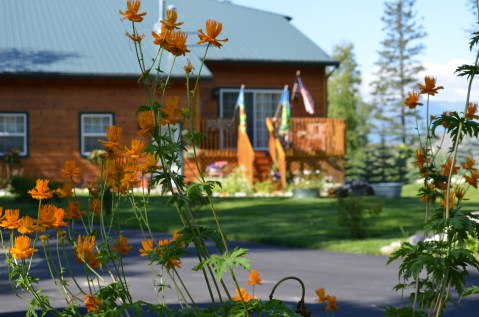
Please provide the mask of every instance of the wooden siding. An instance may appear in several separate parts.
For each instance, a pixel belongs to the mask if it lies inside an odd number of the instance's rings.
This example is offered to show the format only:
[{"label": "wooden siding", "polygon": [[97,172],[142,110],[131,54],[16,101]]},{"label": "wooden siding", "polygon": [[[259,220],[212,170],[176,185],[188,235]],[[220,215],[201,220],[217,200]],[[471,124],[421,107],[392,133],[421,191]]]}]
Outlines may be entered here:
[{"label": "wooden siding", "polygon": [[[146,103],[146,95],[142,86],[135,79],[128,80],[60,79],[11,79],[0,79],[0,111],[29,112],[29,156],[22,159],[25,176],[38,177],[45,177],[56,180],[60,180],[60,171],[64,164],[65,160],[73,159],[77,161],[83,172],[82,180],[78,181],[82,184],[93,180],[98,174],[97,168],[91,165],[86,159],[81,157],[79,151],[80,141],[79,128],[79,115],[86,112],[97,113],[114,113],[114,124],[123,127],[123,143],[127,146],[134,137],[138,128],[135,112],[138,106]],[[172,89],[178,91],[178,95],[185,96],[183,85]]]},{"label": "wooden siding", "polygon": [[[209,69],[213,72],[214,76],[212,80],[202,83],[201,92],[202,96],[201,113],[201,118],[215,118],[218,116],[219,100],[219,96],[214,92],[221,88],[239,88],[243,83],[246,89],[263,88],[268,88],[281,89],[287,84],[291,89],[294,83],[297,69],[301,71],[301,76],[303,83],[311,94],[314,101],[316,113],[313,117],[326,117],[326,99],[327,101],[326,89],[325,68],[322,66],[289,66],[261,64],[231,64],[207,62]],[[301,98],[297,98],[291,105],[291,113],[292,117],[302,117],[311,116],[306,112]]]}]

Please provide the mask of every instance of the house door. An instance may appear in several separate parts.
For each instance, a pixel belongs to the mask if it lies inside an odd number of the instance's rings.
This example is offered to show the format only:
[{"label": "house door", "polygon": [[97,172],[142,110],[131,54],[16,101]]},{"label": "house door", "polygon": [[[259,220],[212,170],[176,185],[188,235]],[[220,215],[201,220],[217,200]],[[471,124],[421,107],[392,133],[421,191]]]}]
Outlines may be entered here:
[{"label": "house door", "polygon": [[[245,89],[245,94],[244,98],[246,115],[247,115],[247,132],[254,149],[257,150],[267,150],[268,146],[268,132],[265,123],[265,119],[274,115],[282,93],[282,89]],[[224,119],[228,119],[233,117],[235,107],[237,99],[239,93],[239,89],[221,89],[220,92],[219,109],[220,117]]]}]

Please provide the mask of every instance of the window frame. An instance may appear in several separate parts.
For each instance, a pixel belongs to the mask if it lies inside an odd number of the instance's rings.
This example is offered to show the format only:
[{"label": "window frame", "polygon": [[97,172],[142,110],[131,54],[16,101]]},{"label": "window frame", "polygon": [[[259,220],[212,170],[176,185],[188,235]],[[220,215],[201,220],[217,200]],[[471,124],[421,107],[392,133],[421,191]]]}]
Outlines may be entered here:
[{"label": "window frame", "polygon": [[[24,122],[24,132],[22,133],[8,133],[0,132],[0,140],[2,137],[15,136],[22,136],[23,138],[23,143],[24,151],[19,153],[19,156],[24,157],[28,157],[29,155],[29,113],[27,112],[20,112],[1,111],[0,116],[19,116],[23,117]],[[0,152],[0,157],[1,157],[5,156],[8,152]]]},{"label": "window frame", "polygon": [[[261,151],[268,150],[268,145],[262,146],[257,145],[258,133],[257,127],[257,123],[258,103],[257,94],[261,93],[278,94],[278,103],[272,106],[274,107],[273,116],[276,109],[282,94],[283,90],[282,88],[246,88],[244,90],[245,94],[253,94],[253,106],[252,113],[254,114],[252,120],[253,120],[252,127],[253,125],[252,137],[251,142],[254,150]],[[219,118],[223,118],[224,114],[224,108],[223,103],[224,93],[234,93],[239,94],[240,90],[239,88],[219,88],[218,91],[218,108]],[[220,139],[220,145],[223,149],[223,140]],[[247,120],[251,120],[249,115]]]},{"label": "window frame", "polygon": [[106,138],[106,129],[104,133],[86,133],[85,135],[84,128],[84,118],[89,117],[109,117],[110,122],[107,126],[115,124],[115,114],[112,112],[80,112],[79,115],[79,150],[80,156],[84,157],[88,157],[91,153],[84,150],[85,143],[84,138],[89,137]]}]

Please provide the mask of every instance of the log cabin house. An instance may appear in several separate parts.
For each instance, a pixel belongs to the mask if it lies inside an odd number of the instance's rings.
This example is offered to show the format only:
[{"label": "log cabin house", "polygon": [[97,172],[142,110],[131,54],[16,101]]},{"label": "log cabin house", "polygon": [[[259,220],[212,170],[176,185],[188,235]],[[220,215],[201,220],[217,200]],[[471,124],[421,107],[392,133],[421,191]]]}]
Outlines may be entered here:
[{"label": "log cabin house", "polygon": [[[202,170],[215,161],[227,161],[230,170],[240,163],[248,166],[250,181],[268,179],[272,163],[280,169],[284,182],[287,172],[306,168],[321,169],[338,181],[343,180],[344,134],[344,121],[327,119],[327,72],[339,64],[290,23],[290,17],[236,5],[229,1],[207,0],[142,1],[140,10],[148,13],[140,24],[145,35],[145,53],[154,56],[156,50],[149,35],[167,6],[173,5],[178,14],[178,21],[185,21],[182,30],[188,33],[189,59],[197,71],[206,47],[197,45],[197,29],[204,29],[206,19],[213,19],[223,23],[222,36],[230,39],[222,48],[210,47],[200,79],[198,127],[206,136],[199,150]],[[106,126],[113,124],[122,126],[125,138],[133,138],[138,128],[134,115],[138,106],[145,102],[145,94],[138,80],[140,74],[132,45],[124,34],[131,26],[129,21],[121,21],[119,10],[125,10],[127,1],[107,0],[3,0],[0,18],[0,156],[15,148],[21,156],[25,176],[59,179],[60,171],[66,159],[75,159],[84,172],[83,184],[92,179],[98,171],[86,159],[93,150],[101,147],[97,139],[105,136]],[[297,69],[301,71],[301,77],[315,103],[315,115],[306,113],[301,97],[292,102],[292,145],[288,150],[283,148],[273,132],[273,118],[284,85],[293,86]],[[236,128],[225,127],[225,120],[232,118],[240,86],[245,84],[245,106],[248,118],[247,129],[250,144],[249,151],[239,142]],[[184,70],[186,58],[180,57],[172,70],[171,89],[181,96],[185,94]],[[170,69],[172,59],[164,58],[162,68]],[[186,169],[182,169],[186,179],[191,180],[194,175]]]}]

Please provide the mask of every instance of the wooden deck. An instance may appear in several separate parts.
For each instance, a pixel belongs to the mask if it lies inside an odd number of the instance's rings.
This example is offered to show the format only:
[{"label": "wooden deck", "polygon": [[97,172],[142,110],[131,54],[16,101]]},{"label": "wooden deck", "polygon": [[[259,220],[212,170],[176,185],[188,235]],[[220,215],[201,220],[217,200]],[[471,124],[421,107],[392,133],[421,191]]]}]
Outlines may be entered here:
[{"label": "wooden deck", "polygon": [[[266,123],[269,133],[269,149],[266,153],[262,151],[254,151],[250,141],[246,134],[239,133],[237,126],[230,120],[205,120],[200,123],[200,131],[204,136],[198,152],[198,158],[200,170],[205,176],[208,165],[223,161],[227,163],[224,169],[225,176],[238,166],[243,166],[246,178],[252,183],[269,179],[272,163],[278,167],[281,177],[282,186],[285,187],[290,174],[294,172],[308,170],[320,170],[337,181],[342,181],[344,177],[345,131],[345,124],[343,120],[311,117],[291,118],[292,128],[288,134],[289,141],[285,142],[284,135],[280,135],[277,128],[280,124],[280,120],[267,119]],[[193,161],[186,159],[184,170],[186,181],[194,181],[197,177],[194,166]]]}]

